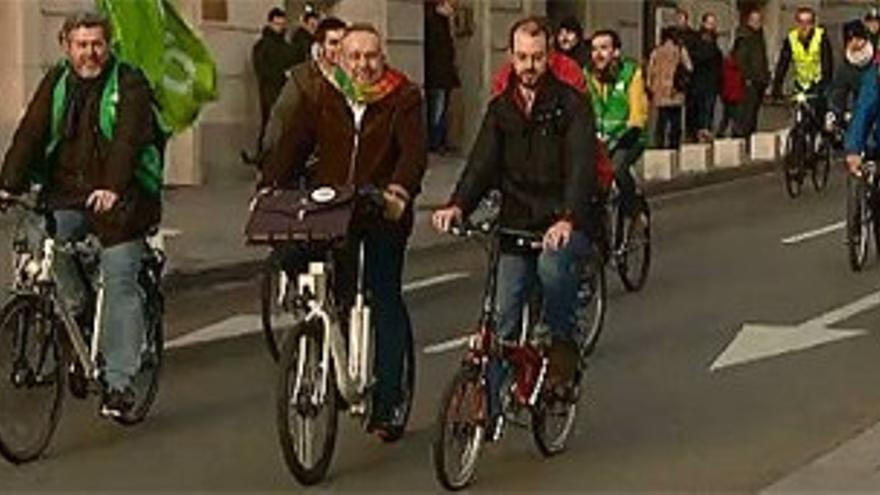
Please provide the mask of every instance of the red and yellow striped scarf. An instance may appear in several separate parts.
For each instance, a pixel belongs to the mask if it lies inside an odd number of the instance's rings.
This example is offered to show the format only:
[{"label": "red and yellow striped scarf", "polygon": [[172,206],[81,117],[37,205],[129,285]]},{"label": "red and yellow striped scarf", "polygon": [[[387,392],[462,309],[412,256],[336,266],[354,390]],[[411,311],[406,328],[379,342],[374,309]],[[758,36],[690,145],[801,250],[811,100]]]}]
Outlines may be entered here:
[{"label": "red and yellow striped scarf", "polygon": [[387,68],[381,78],[373,84],[365,85],[359,84],[353,81],[341,68],[337,67],[334,74],[334,81],[339,89],[350,101],[360,104],[371,104],[381,100],[392,93],[404,83],[407,79],[403,73],[393,68]]}]

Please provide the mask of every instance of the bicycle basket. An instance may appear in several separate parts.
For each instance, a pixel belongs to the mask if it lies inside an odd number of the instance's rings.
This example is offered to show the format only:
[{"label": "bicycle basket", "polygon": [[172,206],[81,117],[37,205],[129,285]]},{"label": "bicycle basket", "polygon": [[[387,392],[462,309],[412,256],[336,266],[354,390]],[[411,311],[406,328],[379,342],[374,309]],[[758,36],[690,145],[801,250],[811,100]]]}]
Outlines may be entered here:
[{"label": "bicycle basket", "polygon": [[346,236],[356,205],[356,192],[354,186],[337,187],[323,187],[307,190],[276,190],[258,197],[245,229],[247,243],[253,245],[282,243],[291,241],[332,240],[340,239]]}]

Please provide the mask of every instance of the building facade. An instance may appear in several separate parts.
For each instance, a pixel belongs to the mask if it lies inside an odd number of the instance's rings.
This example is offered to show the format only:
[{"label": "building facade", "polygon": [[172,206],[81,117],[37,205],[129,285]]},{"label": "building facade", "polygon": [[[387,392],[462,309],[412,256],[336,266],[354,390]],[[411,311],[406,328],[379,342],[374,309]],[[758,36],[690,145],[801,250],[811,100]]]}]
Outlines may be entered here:
[{"label": "building facade", "polygon": [[[509,25],[524,15],[548,16],[553,21],[573,14],[583,22],[588,32],[600,28],[614,28],[622,34],[626,54],[642,60],[654,42],[658,27],[670,21],[677,5],[689,10],[694,24],[704,12],[718,13],[722,24],[722,47],[729,48],[740,11],[747,2],[732,0],[458,0],[461,12],[455,27],[457,57],[463,87],[454,95],[452,138],[461,149],[467,149],[476,133],[489,93],[491,75],[505,58]],[[207,107],[194,129],[175,138],[170,150],[167,179],[170,184],[195,185],[222,178],[229,170],[240,170],[239,150],[253,148],[259,119],[255,80],[249,55],[265,21],[265,14],[272,7],[283,3],[296,18],[306,2],[297,0],[177,0],[181,12],[201,34],[217,60],[220,98]],[[42,74],[60,55],[56,34],[67,13],[94,5],[91,0],[5,0],[0,3],[0,42],[7,49],[0,51],[0,89],[6,100],[0,111],[0,145],[6,150],[11,134]],[[318,0],[320,7],[349,21],[373,22],[386,36],[390,62],[420,83],[423,69],[423,0]],[[768,48],[772,61],[791,23],[794,8],[807,3],[820,9],[820,21],[829,28],[836,46],[840,45],[839,27],[844,21],[861,15],[870,1],[750,0],[764,8],[767,24]]]}]

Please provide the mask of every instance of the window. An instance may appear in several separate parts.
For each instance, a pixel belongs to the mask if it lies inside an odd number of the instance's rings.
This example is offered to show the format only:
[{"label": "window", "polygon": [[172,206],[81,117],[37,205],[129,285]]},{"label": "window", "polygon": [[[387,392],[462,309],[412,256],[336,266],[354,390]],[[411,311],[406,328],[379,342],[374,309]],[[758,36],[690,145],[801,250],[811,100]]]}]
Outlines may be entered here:
[{"label": "window", "polygon": [[208,21],[215,21],[224,22],[228,21],[228,0],[202,0],[202,19]]}]

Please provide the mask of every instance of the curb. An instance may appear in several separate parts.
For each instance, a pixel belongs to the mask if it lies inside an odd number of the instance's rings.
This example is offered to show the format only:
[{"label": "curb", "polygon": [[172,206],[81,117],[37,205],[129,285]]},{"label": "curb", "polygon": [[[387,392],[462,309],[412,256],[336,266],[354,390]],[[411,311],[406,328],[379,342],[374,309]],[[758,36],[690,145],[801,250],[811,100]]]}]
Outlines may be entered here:
[{"label": "curb", "polygon": [[[704,187],[751,177],[763,175],[773,171],[777,165],[773,160],[762,162],[748,162],[737,168],[711,169],[706,172],[678,176],[668,181],[646,183],[643,187],[649,198],[655,198],[674,193],[698,189]],[[249,260],[241,262],[234,262],[214,267],[192,271],[174,271],[167,274],[164,280],[164,287],[169,293],[187,291],[197,288],[245,281],[256,278],[262,267],[262,261]],[[447,248],[455,243],[443,243],[410,249],[409,253],[428,253],[434,249]],[[429,211],[442,207],[442,204],[421,204],[416,206],[416,211]]]}]

